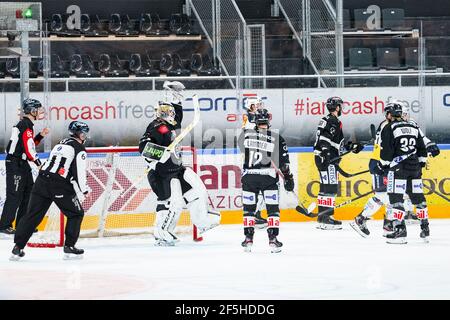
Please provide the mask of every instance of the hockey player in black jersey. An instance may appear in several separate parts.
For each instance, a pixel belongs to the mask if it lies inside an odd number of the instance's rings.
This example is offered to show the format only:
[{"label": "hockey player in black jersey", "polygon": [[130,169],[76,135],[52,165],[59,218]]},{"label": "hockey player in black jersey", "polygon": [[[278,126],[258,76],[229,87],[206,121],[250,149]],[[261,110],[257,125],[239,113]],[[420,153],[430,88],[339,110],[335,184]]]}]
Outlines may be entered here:
[{"label": "hockey player in black jersey", "polygon": [[[189,209],[192,221],[200,233],[204,232],[219,225],[220,221],[220,213],[208,209],[208,197],[206,188],[197,174],[191,169],[183,166],[180,153],[176,151],[172,153],[165,150],[176,137],[176,130],[180,129],[183,118],[182,95],[183,85],[179,82],[164,82],[164,87],[173,94],[172,102],[160,102],[156,110],[156,119],[149,124],[139,143],[139,150],[149,164],[148,182],[157,196],[156,219],[154,235],[156,240],[155,245],[162,246],[173,246],[178,240],[174,233],[175,228],[182,210],[180,203],[181,199],[172,199],[173,179],[179,179],[183,199]],[[158,153],[160,150],[164,155],[159,159],[152,157],[152,153]]]},{"label": "hockey player in black jersey", "polygon": [[404,204],[404,194],[406,193],[411,200],[412,204],[416,206],[416,214],[423,223],[421,223],[421,238],[425,239],[429,236],[428,219],[428,212],[426,200],[423,193],[422,172],[422,167],[426,166],[427,150],[419,127],[416,123],[409,121],[405,121],[402,117],[402,106],[398,103],[393,103],[392,111],[393,121],[388,124],[381,136],[381,146],[380,161],[375,169],[380,175],[387,173],[387,191],[392,208],[391,215],[394,231],[386,236],[388,243],[407,243],[406,237],[407,235],[406,225],[404,219],[406,214]]},{"label": "hockey player in black jersey", "polygon": [[338,97],[330,97],[325,104],[330,113],[325,117],[323,117],[319,123],[314,146],[315,162],[319,171],[320,179],[320,189],[317,201],[319,209],[318,216],[319,229],[342,229],[342,221],[338,221],[333,218],[335,203],[335,199],[338,189],[338,175],[336,166],[340,161],[330,161],[340,156],[343,149],[348,151],[351,150],[355,153],[359,153],[363,148],[362,144],[349,142],[344,145],[344,136],[342,128],[342,124],[339,118],[342,112],[343,100]]},{"label": "hockey player in black jersey", "polygon": [[[257,112],[263,108],[264,106],[261,98],[257,96],[249,96],[245,101],[245,109],[247,110],[247,114],[243,118],[243,122],[242,129],[245,130],[249,129],[254,130],[256,125],[255,123],[256,117]],[[257,207],[255,214],[255,227],[259,229],[263,229],[263,228],[267,227],[267,220],[262,215],[261,211],[264,206],[264,199],[261,194],[258,196]]]},{"label": "hockey player in black jersey", "polygon": [[[387,206],[387,210],[390,210],[388,196],[386,192],[386,188],[387,180],[386,175],[380,175],[376,173],[376,168],[380,160],[381,144],[381,135],[389,123],[392,119],[392,114],[393,104],[388,103],[384,109],[385,119],[380,123],[376,132],[373,151],[369,164],[369,169],[372,176],[373,190],[376,190],[374,196],[369,199],[364,207],[363,211],[355,217],[354,221],[350,223],[350,226],[363,237],[369,236],[370,232],[365,223],[383,206]],[[391,222],[385,218],[384,223],[384,230],[386,234],[392,231]]]},{"label": "hockey player in black jersey", "polygon": [[14,235],[15,231],[12,227],[13,222],[16,218],[16,226],[25,213],[26,213],[33,184],[33,180],[31,168],[29,162],[33,162],[38,167],[42,164],[36,152],[35,148],[48,133],[49,129],[45,128],[35,136],[34,133],[34,123],[39,117],[43,111],[41,103],[37,100],[33,99],[25,99],[22,104],[22,108],[24,115],[22,119],[12,128],[10,140],[6,149],[6,199],[0,219],[0,235]]},{"label": "hockey player in black jersey", "polygon": [[59,142],[52,150],[47,161],[43,164],[32,190],[27,212],[18,225],[14,240],[15,244],[13,249],[11,260],[18,260],[25,255],[23,250],[34,231],[43,219],[53,201],[67,218],[65,230],[64,259],[82,258],[84,250],[74,247],[79,237],[81,225],[84,215],[84,211],[77,195],[77,190],[85,195],[91,190],[87,186],[86,163],[87,154],[84,145],[86,141],[89,128],[87,124],[79,121],[72,121],[68,127],[70,137]]},{"label": "hockey player in black jersey", "polygon": [[258,194],[262,194],[267,209],[268,217],[268,226],[267,230],[269,239],[269,245],[274,253],[281,251],[282,243],[277,240],[279,232],[280,217],[279,206],[279,179],[276,168],[279,168],[284,177],[284,186],[287,191],[294,191],[294,180],[289,167],[289,158],[287,146],[283,137],[270,129],[270,115],[266,109],[262,109],[257,112],[255,120],[256,128],[254,129],[243,130],[239,137],[238,142],[239,147],[244,156],[244,161],[241,182],[242,180],[242,194],[244,214],[243,220],[245,240],[241,243],[247,252],[251,251],[251,247],[253,243],[253,239],[255,223],[255,214],[257,207]]}]

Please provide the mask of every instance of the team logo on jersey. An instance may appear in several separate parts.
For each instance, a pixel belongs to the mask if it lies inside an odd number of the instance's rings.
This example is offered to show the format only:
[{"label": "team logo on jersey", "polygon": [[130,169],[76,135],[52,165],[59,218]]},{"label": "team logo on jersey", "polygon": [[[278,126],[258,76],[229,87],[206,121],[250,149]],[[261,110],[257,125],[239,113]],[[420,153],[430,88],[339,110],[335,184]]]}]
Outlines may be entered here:
[{"label": "team logo on jersey", "polygon": [[63,168],[61,168],[58,170],[58,174],[61,176],[63,176],[65,173],[65,169]]},{"label": "team logo on jersey", "polygon": [[57,149],[57,151],[61,151],[62,150],[62,146],[59,146]]},{"label": "team logo on jersey", "polygon": [[333,136],[334,135],[336,131],[337,130],[333,127],[330,128],[330,132]]}]

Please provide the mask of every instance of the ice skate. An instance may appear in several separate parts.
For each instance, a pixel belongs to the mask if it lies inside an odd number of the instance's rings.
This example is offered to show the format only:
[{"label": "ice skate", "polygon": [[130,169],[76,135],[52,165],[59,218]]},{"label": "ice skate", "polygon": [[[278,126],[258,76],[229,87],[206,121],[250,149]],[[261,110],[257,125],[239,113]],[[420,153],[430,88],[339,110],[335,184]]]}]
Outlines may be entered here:
[{"label": "ice skate", "polygon": [[366,221],[369,220],[369,219],[361,215],[359,215],[355,217],[354,221],[351,222],[350,225],[355,231],[363,237],[365,238],[365,237],[369,236],[370,232],[367,227],[366,225]]},{"label": "ice skate", "polygon": [[391,233],[386,235],[387,240],[386,241],[387,243],[392,244],[406,244],[407,242],[407,233],[406,226],[404,222],[401,223],[394,228],[394,232]]},{"label": "ice skate", "polygon": [[334,219],[332,216],[326,215],[319,215],[317,220],[319,224],[317,227],[318,229],[327,230],[338,230],[342,229],[342,222]]},{"label": "ice skate", "polygon": [[241,245],[244,249],[245,252],[251,252],[251,250],[253,243],[253,237],[251,237],[247,236],[243,242],[242,241]]},{"label": "ice skate", "polygon": [[392,221],[385,219],[384,218],[383,227],[383,237],[385,237],[389,234],[390,234],[394,231],[393,228]]},{"label": "ice skate", "polygon": [[13,228],[9,227],[8,228],[0,230],[0,239],[11,239],[13,238],[15,234],[15,230]]},{"label": "ice skate", "polygon": [[269,245],[271,248],[271,252],[274,253],[278,253],[282,251],[281,248],[284,245],[279,241],[278,241],[276,237],[274,237],[269,239]]},{"label": "ice skate", "polygon": [[83,249],[79,249],[73,246],[64,246],[63,252],[64,250],[64,255],[63,259],[66,260],[76,260],[83,259],[84,254],[84,250]]},{"label": "ice skate", "polygon": [[421,221],[421,227],[420,238],[423,239],[424,242],[427,243],[429,242],[429,238],[428,240],[430,233],[428,219],[425,219]]},{"label": "ice skate", "polygon": [[18,261],[25,256],[25,252],[20,248],[16,245],[15,245],[12,251],[12,254],[9,260],[12,261]]}]

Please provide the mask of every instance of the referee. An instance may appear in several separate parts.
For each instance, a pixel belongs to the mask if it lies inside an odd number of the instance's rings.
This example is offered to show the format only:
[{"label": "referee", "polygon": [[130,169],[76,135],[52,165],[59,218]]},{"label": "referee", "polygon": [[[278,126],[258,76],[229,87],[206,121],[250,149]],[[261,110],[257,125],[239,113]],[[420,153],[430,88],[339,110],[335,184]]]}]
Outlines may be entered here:
[{"label": "referee", "polygon": [[15,219],[17,224],[26,212],[33,184],[33,179],[31,169],[29,162],[33,162],[40,168],[41,162],[36,152],[35,148],[48,133],[49,129],[45,128],[34,137],[33,123],[43,114],[42,105],[38,100],[32,99],[25,99],[22,104],[24,116],[12,129],[11,137],[6,150],[6,199],[0,221],[0,235],[14,235],[15,231],[12,226]]}]

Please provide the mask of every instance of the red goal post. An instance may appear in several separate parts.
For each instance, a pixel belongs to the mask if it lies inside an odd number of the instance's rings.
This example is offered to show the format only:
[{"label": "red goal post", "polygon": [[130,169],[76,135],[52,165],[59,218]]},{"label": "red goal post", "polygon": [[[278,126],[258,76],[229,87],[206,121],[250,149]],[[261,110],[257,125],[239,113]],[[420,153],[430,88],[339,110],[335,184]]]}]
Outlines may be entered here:
[{"label": "red goal post", "polygon": [[[87,164],[87,182],[92,191],[83,199],[81,194],[80,199],[85,212],[80,234],[81,238],[107,237],[152,234],[156,215],[156,196],[152,191],[148,182],[146,171],[147,165],[138,152],[138,147],[103,147],[99,148],[87,148],[88,157]],[[64,242],[64,216],[53,203],[47,214],[44,223],[44,228],[32,237],[28,245],[32,247],[51,247],[62,246]],[[184,208],[175,230],[176,234],[190,234],[195,242],[203,239],[197,234],[197,229],[191,222],[189,212]],[[197,172],[197,154],[195,148],[182,146],[180,152],[184,165]]]}]

